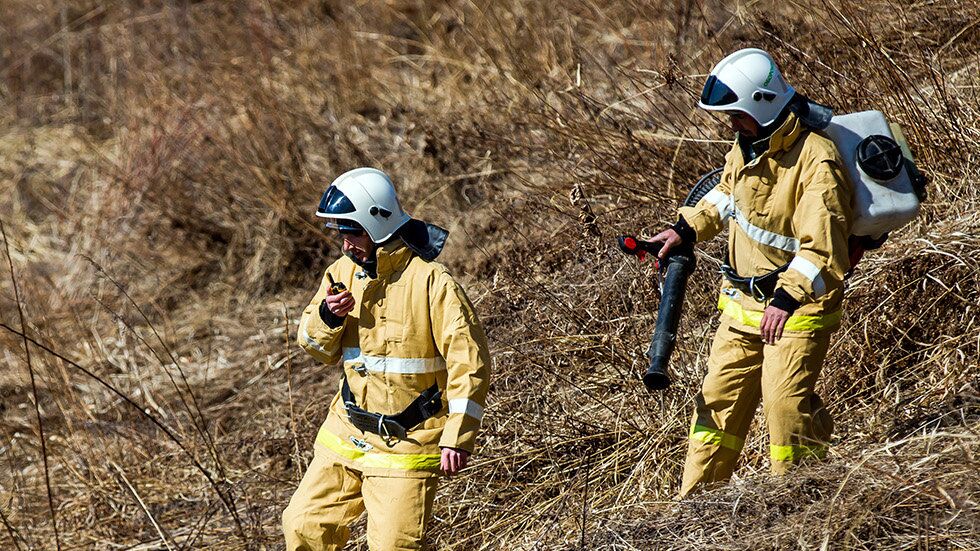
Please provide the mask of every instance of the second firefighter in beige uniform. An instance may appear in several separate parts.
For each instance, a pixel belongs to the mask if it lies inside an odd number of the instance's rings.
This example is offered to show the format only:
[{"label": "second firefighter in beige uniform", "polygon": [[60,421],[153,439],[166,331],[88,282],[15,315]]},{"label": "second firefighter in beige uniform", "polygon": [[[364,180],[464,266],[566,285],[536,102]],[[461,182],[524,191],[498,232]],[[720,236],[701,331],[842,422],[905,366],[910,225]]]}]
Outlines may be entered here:
[{"label": "second firefighter in beige uniform", "polygon": [[[316,437],[314,459],[283,516],[287,549],[316,551],[342,548],[349,537],[348,526],[366,509],[368,513],[368,543],[371,550],[419,549],[431,513],[438,475],[448,456],[465,458],[473,452],[487,396],[489,356],[485,334],[469,299],[443,266],[431,261],[441,248],[446,232],[407,218],[396,205],[379,209],[391,231],[360,223],[347,210],[370,207],[379,200],[379,192],[370,186],[391,186],[385,175],[372,169],[356,169],[336,179],[334,198],[321,204],[320,216],[332,217],[335,229],[352,234],[366,228],[375,246],[368,264],[343,256],[328,268],[318,291],[302,316],[299,326],[299,344],[325,365],[341,362],[353,404],[345,404],[344,391],[335,394],[326,419]],[[348,409],[352,405],[369,412],[393,416],[407,410],[423,393],[442,392],[434,402],[434,413],[400,438],[380,423],[378,429],[362,430],[353,425]],[[354,305],[343,320],[320,308],[334,283],[344,284]]]},{"label": "second firefighter in beige uniform", "polygon": [[834,143],[810,129],[803,115],[814,116],[819,106],[805,101],[784,81],[770,56],[759,49],[745,49],[726,57],[711,73],[701,99],[701,108],[726,112],[739,135],[727,157],[720,183],[693,207],[682,207],[678,224],[652,239],[671,246],[683,241],[706,241],[729,227],[729,259],[734,277],[769,276],[770,290],[725,280],[720,295],[721,324],[715,336],[708,361],[708,371],[697,399],[680,494],[685,495],[703,484],[730,478],[761,398],[769,431],[772,472],[781,473],[803,459],[824,456],[834,425],[815,388],[833,331],[840,325],[844,275],[849,268],[848,239],[852,222],[851,199],[853,193]]}]

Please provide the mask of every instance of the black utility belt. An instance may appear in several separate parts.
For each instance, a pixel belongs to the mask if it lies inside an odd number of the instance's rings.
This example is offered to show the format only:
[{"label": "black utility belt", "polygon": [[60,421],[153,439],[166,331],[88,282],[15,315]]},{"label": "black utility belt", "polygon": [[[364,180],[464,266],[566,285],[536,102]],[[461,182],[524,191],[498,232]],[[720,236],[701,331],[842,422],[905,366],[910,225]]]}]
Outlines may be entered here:
[{"label": "black utility belt", "polygon": [[394,415],[386,415],[367,411],[357,405],[345,375],[343,380],[342,397],[350,422],[357,428],[363,432],[369,432],[380,435],[389,447],[393,447],[396,442],[407,438],[407,432],[437,414],[442,408],[442,394],[436,383],[424,391],[401,413]]},{"label": "black utility belt", "polygon": [[779,275],[788,269],[790,263],[788,263],[777,269],[762,275],[747,277],[739,276],[732,267],[726,264],[722,264],[721,272],[732,284],[735,288],[740,290],[759,301],[767,300],[772,298],[778,281]]}]

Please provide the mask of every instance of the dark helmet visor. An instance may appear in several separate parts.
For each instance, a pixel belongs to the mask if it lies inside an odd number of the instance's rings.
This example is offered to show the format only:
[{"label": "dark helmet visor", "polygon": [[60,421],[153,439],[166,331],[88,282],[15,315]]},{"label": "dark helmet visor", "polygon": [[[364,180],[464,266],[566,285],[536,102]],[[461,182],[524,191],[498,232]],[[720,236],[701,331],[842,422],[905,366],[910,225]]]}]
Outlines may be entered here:
[{"label": "dark helmet visor", "polygon": [[738,97],[728,86],[718,79],[714,74],[708,77],[700,98],[702,104],[710,106],[722,106],[732,104],[738,101]]},{"label": "dark helmet visor", "polygon": [[357,235],[361,235],[364,231],[363,226],[352,220],[332,218],[326,220],[324,226],[329,229],[336,230],[342,234]]},{"label": "dark helmet visor", "polygon": [[323,195],[320,202],[317,210],[317,214],[322,217],[324,216],[348,214],[352,213],[356,210],[354,206],[344,193],[339,190],[336,186],[330,186]]}]

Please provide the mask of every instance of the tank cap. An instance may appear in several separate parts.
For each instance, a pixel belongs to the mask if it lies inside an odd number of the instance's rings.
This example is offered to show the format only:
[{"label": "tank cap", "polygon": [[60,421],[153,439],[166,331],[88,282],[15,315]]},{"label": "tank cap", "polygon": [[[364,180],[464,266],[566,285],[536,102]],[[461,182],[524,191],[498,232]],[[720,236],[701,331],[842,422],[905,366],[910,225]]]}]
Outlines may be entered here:
[{"label": "tank cap", "polygon": [[870,135],[860,142],[857,147],[857,161],[862,171],[873,179],[881,181],[888,181],[899,175],[904,165],[904,157],[898,143],[892,138],[882,135]]}]

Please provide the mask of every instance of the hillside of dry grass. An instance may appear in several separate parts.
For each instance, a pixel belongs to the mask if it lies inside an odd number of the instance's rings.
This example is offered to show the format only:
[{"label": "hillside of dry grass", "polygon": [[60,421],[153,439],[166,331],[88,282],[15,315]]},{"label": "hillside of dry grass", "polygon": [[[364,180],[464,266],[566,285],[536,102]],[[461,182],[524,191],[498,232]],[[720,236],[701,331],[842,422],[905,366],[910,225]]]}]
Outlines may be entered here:
[{"label": "hillside of dry grass", "polygon": [[[980,215],[980,4],[976,0],[731,2],[712,0],[493,2],[490,8],[470,1],[100,0],[8,0],[0,4],[0,216],[5,236],[0,291],[0,548],[22,549],[280,549],[279,516],[311,456],[313,437],[335,389],[337,369],[316,364],[291,342],[298,317],[338,247],[311,216],[324,185],[347,168],[369,164],[390,172],[410,213],[452,230],[443,261],[464,284],[488,330],[495,364],[485,427],[473,466],[441,487],[430,541],[437,549],[980,549]],[[658,304],[651,269],[624,259],[614,248],[613,235],[662,228],[698,175],[719,164],[731,138],[720,122],[695,107],[706,71],[726,53],[749,44],[769,49],[795,87],[840,112],[877,108],[902,125],[931,187],[921,217],[864,260],[849,285],[845,321],[826,362],[821,390],[837,422],[831,459],[782,479],[769,478],[765,431],[754,425],[735,481],[690,500],[675,502],[688,424],[714,326],[719,243],[707,243],[690,284],[671,390],[651,395],[638,380]],[[362,528],[351,548],[366,549]]]}]

